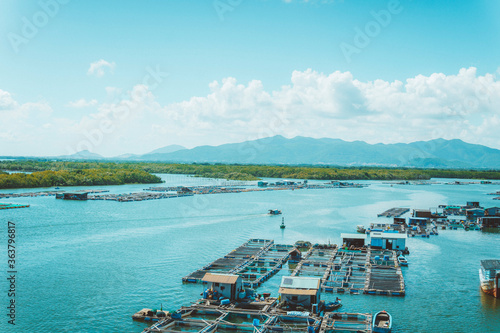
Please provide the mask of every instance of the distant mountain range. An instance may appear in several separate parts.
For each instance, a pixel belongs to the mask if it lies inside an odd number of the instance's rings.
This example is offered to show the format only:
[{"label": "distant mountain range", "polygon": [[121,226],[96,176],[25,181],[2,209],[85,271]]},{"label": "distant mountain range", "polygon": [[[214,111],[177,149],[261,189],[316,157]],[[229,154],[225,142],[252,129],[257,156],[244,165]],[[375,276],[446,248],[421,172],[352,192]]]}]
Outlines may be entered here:
[{"label": "distant mountain range", "polygon": [[219,163],[264,164],[315,165],[404,167],[437,168],[453,168],[500,169],[500,150],[495,149],[480,145],[470,144],[457,139],[453,140],[438,139],[427,141],[422,141],[405,144],[371,144],[361,141],[348,142],[343,140],[326,138],[318,139],[299,137],[288,139],[278,135],[271,137],[239,143],[225,144],[217,146],[200,146],[190,149],[176,145],[167,146],[143,155],[126,154],[112,158],[105,158],[99,155],[84,151],[71,155],[55,157],[58,159],[154,161],[188,163]]},{"label": "distant mountain range", "polygon": [[348,142],[338,139],[297,137],[290,139],[279,136],[275,136],[262,139],[217,146],[201,146],[190,149],[181,149],[174,152],[141,155],[140,160],[163,161],[189,163],[193,162],[204,163],[279,164],[308,165],[371,166],[408,167],[437,168],[500,168],[500,150],[489,148],[484,146],[466,143],[458,139],[452,140],[439,139],[427,141],[422,141],[405,144],[371,144],[361,141]]}]

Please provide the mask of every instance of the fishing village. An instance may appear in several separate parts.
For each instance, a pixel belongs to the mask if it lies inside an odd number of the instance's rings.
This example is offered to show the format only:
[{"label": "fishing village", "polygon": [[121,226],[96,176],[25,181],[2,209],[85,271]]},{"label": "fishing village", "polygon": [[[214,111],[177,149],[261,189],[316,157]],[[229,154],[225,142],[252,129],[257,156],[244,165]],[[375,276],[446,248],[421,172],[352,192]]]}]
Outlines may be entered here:
[{"label": "fishing village", "polygon": [[[177,309],[169,311],[152,307],[139,308],[131,316],[134,321],[145,323],[144,333],[163,332],[306,332],[310,333],[357,332],[391,332],[403,318],[394,317],[382,307],[369,312],[342,311],[347,302],[355,303],[357,296],[406,298],[408,294],[405,273],[412,264],[411,249],[408,245],[408,240],[416,237],[424,241],[438,236],[440,232],[456,230],[490,232],[500,231],[500,207],[484,207],[477,201],[468,201],[464,204],[440,204],[433,208],[393,207],[375,215],[372,222],[340,233],[340,244],[312,243],[306,240],[297,240],[294,244],[278,243],[268,238],[251,238],[233,250],[219,258],[215,257],[201,267],[178,279],[181,285],[200,285],[199,298],[188,301]],[[219,185],[154,186],[130,193],[112,193],[107,189],[80,189],[66,192],[60,188],[37,192],[11,193],[0,193],[1,199],[20,198],[54,197],[59,201],[80,201],[136,202],[172,198],[181,198],[212,194],[227,194],[317,190],[335,190],[352,189],[362,191],[372,184],[340,181],[318,182],[287,180],[236,182]],[[499,298],[500,260],[484,259],[479,261],[479,287],[488,295]],[[281,224],[276,224],[284,233],[289,230],[281,209],[275,207],[266,213],[258,212],[277,222],[281,216]],[[0,209],[27,208],[31,205],[13,204],[0,204]],[[392,186],[409,185],[405,182],[383,184]],[[435,185],[437,181],[428,184],[416,183],[411,185]],[[498,191],[487,195],[500,195]]]},{"label": "fishing village", "polygon": [[[173,313],[167,313],[161,310],[143,309],[132,316],[136,320],[155,322],[143,332],[224,332],[228,330],[260,332],[284,331],[289,332],[376,332],[379,325],[384,329],[389,329],[392,325],[390,315],[382,311],[378,314],[333,312],[342,306],[340,299],[327,303],[320,298],[324,292],[394,296],[405,296],[405,286],[403,276],[396,251],[361,246],[359,248],[345,244],[345,248],[327,244],[313,244],[303,241],[299,241],[293,245],[285,245],[275,244],[273,240],[259,239],[250,239],[235,250],[183,278],[183,283],[201,283],[203,287],[202,298],[191,305],[184,307]],[[256,294],[255,290],[283,268],[287,262],[295,267],[289,276],[284,276],[278,291],[279,297],[271,297],[271,293]]]},{"label": "fishing village", "polygon": [[[311,332],[391,332],[394,323],[391,314],[381,309],[372,313],[354,313],[342,312],[342,295],[367,295],[393,297],[405,297],[406,291],[404,272],[412,262],[407,259],[411,251],[406,245],[407,238],[438,236],[440,230],[482,230],[486,232],[500,228],[500,207],[482,208],[478,202],[471,201],[463,205],[441,205],[436,209],[413,209],[410,217],[401,217],[411,211],[408,207],[393,207],[377,216],[391,218],[391,222],[374,222],[368,226],[358,225],[356,233],[341,233],[342,244],[312,244],[307,241],[298,241],[294,244],[277,244],[271,239],[250,239],[232,251],[182,278],[184,284],[201,284],[200,293],[201,298],[173,312],[149,308],[145,308],[132,315],[132,319],[152,324],[142,332]],[[482,260],[479,273],[481,289],[494,297],[499,297],[500,260]],[[282,270],[289,273],[281,276],[279,288],[273,292],[258,292],[266,283]],[[323,300],[327,294],[337,294],[335,301]],[[283,211],[271,209],[268,215],[281,215]],[[286,227],[283,219],[281,227]]]}]

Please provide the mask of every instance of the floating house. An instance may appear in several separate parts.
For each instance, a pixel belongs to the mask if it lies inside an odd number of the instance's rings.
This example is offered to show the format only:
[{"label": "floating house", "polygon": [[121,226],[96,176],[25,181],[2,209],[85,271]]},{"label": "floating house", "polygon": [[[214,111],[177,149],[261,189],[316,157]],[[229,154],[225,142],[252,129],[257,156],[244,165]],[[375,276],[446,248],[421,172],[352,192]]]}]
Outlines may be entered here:
[{"label": "floating house", "polygon": [[406,218],[400,217],[394,217],[394,224],[398,225],[402,225],[406,223]]},{"label": "floating house", "polygon": [[500,208],[498,207],[493,207],[485,209],[484,216],[500,216]]},{"label": "floating house", "polygon": [[409,223],[407,223],[411,226],[419,226],[426,227],[429,222],[429,218],[419,217],[410,217],[409,219]]},{"label": "floating house", "polygon": [[321,280],[320,278],[304,277],[295,277],[288,276],[282,277],[282,281],[279,290],[281,300],[292,306],[301,306],[305,308],[310,308],[313,304],[317,304],[320,300],[321,289],[320,286]]},{"label": "floating house", "polygon": [[478,218],[478,217],[482,217],[486,214],[485,213],[484,209],[480,208],[472,208],[470,209],[466,209],[466,215],[467,219],[472,220],[474,220]]},{"label": "floating house", "polygon": [[214,295],[218,295],[221,297],[226,298],[232,301],[238,299],[238,293],[243,292],[243,284],[241,276],[230,274],[224,274],[206,273],[202,280],[203,284],[208,284],[208,288]]},{"label": "floating house", "polygon": [[288,261],[290,262],[288,263],[297,263],[301,261],[302,259],[302,255],[301,251],[297,248],[296,248],[290,252],[290,256]]},{"label": "floating house", "polygon": [[448,215],[460,215],[461,213],[461,207],[459,206],[448,205],[446,206],[440,206],[440,208],[442,208],[444,213]]},{"label": "floating house", "polygon": [[88,192],[73,192],[75,193],[70,192],[67,192],[63,193],[57,193],[56,195],[56,199],[73,200],[82,200],[80,201],[88,200]]},{"label": "floating house", "polygon": [[370,244],[372,248],[378,248],[390,250],[405,250],[406,245],[406,238],[407,238],[406,234],[397,233],[370,232]]},{"label": "floating house", "polygon": [[500,228],[500,216],[487,216],[483,217],[481,217],[477,220],[481,223],[483,229],[488,228]]},{"label": "floating house", "polygon": [[352,246],[357,247],[364,247],[366,243],[368,236],[369,235],[357,233],[341,233],[342,242],[345,246],[350,247]]},{"label": "floating house", "polygon": [[428,218],[432,218],[433,216],[432,212],[430,210],[418,209],[414,209],[413,212],[413,217]]},{"label": "floating house", "polygon": [[495,297],[500,298],[500,260],[489,259],[491,260],[481,260],[481,267],[479,270],[480,281],[481,285],[481,289],[486,293],[494,296]]}]

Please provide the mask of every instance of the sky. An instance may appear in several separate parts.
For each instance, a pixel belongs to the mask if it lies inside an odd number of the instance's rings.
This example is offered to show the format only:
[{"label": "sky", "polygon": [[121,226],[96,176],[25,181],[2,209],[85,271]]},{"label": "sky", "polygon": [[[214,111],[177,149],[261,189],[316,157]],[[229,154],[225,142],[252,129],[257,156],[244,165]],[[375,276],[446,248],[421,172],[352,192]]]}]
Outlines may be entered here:
[{"label": "sky", "polygon": [[176,144],[190,148],[202,145],[215,145],[252,140],[275,135],[337,138],[349,141],[361,140],[370,143],[403,143],[440,138],[461,140],[500,149],[500,2],[493,0],[460,1],[394,0],[385,1],[325,0],[43,0],[30,1],[0,0],[0,156],[58,156],[84,150],[110,157],[128,153],[143,154],[164,146]]}]

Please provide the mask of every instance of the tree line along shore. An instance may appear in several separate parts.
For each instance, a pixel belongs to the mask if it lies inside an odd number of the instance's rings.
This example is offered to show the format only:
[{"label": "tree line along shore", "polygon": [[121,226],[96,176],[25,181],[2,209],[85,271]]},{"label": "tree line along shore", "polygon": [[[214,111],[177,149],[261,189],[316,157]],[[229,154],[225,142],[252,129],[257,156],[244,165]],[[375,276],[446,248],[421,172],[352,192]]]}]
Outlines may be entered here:
[{"label": "tree line along shore", "polygon": [[61,161],[21,160],[0,161],[0,170],[27,172],[31,173],[14,173],[10,174],[0,171],[0,188],[20,188],[66,186],[113,185],[140,183],[148,184],[163,182],[155,173],[170,174],[184,174],[210,178],[216,178],[232,180],[257,180],[264,178],[307,179],[326,180],[427,180],[435,178],[484,179],[491,180],[500,179],[500,170],[427,169],[367,167],[300,166],[265,165],[213,164],[198,163],[188,164],[143,162]]},{"label": "tree line along shore", "polygon": [[105,185],[118,185],[140,183],[158,183],[162,182],[161,178],[139,169],[110,169],[100,168],[98,169],[57,170],[38,171],[31,173],[11,173],[13,174],[3,173],[0,174],[0,189],[19,188],[51,187],[58,186],[82,186]]}]

